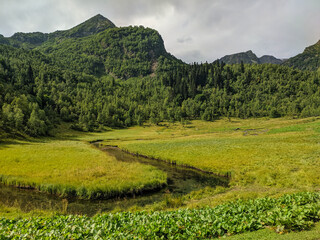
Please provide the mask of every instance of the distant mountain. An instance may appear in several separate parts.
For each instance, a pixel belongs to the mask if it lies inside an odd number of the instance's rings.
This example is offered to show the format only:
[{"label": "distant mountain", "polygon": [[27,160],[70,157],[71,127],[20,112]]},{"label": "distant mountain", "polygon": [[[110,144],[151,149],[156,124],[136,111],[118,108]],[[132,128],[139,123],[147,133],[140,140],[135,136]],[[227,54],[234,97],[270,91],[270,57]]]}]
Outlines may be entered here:
[{"label": "distant mountain", "polygon": [[110,20],[106,18],[99,14],[68,30],[58,31],[51,33],[40,33],[42,32],[25,33],[19,32],[14,34],[12,37],[2,40],[0,35],[0,43],[5,40],[10,43],[10,45],[17,47],[23,47],[32,49],[50,40],[66,38],[79,38],[89,36],[103,31],[107,29],[116,27]]},{"label": "distant mountain", "polygon": [[238,53],[224,56],[219,60],[227,64],[240,64],[241,62],[249,64],[254,63],[258,63],[259,61],[258,57],[250,50],[246,52],[244,52]]},{"label": "distant mountain", "polygon": [[101,76],[105,74],[109,74],[125,79],[132,77],[145,76],[154,73],[157,69],[160,56],[165,59],[176,59],[166,52],[163,40],[159,33],[153,29],[141,27],[123,27],[119,28],[110,28],[102,32],[83,38],[70,38],[62,40],[58,39],[46,42],[35,49],[57,60],[60,67],[70,69],[79,72]]},{"label": "distant mountain", "polygon": [[287,60],[284,64],[285,65],[301,69],[302,70],[309,70],[314,71],[320,69],[320,39],[317,43],[308,47],[300,54]]},{"label": "distant mountain", "polygon": [[242,62],[246,64],[261,64],[265,63],[280,64],[282,63],[282,60],[281,60],[269,55],[265,55],[260,58],[258,58],[250,49],[249,51],[228,55],[225,56],[220,59],[219,60],[227,64],[239,64]]},{"label": "distant mountain", "polygon": [[62,31],[57,31],[51,34],[54,37],[83,37],[99,33],[107,29],[116,27],[116,25],[110,21],[110,20],[99,14],[78,25],[68,30]]},{"label": "distant mountain", "polygon": [[[72,128],[85,131],[101,130],[107,127],[127,127],[148,121],[157,125],[160,121],[172,122],[199,119],[212,121],[222,116],[242,118],[255,117],[265,117],[296,116],[300,117],[319,116],[320,112],[318,97],[318,76],[315,72],[301,71],[287,66],[271,64],[247,64],[242,67],[235,65],[226,66],[218,62],[199,64],[186,64],[171,55],[166,51],[163,40],[159,33],[155,30],[141,26],[137,27],[117,27],[102,15],[98,15],[69,30],[47,33],[18,33],[8,38],[0,36],[0,139],[2,134],[28,134],[34,136],[47,135],[50,129],[63,121],[70,122]],[[221,60],[231,63],[253,63],[274,62],[278,60],[271,56],[258,57],[251,51],[227,56]],[[305,49],[313,58],[319,51],[319,45]]]},{"label": "distant mountain", "polygon": [[56,31],[52,33],[43,33],[39,32],[27,33],[16,33],[11,37],[6,38],[0,35],[0,43],[10,45],[17,48],[32,49],[37,50],[56,60],[56,64],[62,68],[100,76],[106,74],[110,74],[119,78],[127,79],[131,77],[144,76],[155,73],[157,69],[162,67],[158,63],[160,58],[176,62],[182,62],[166,52],[163,40],[159,33],[153,29],[141,27],[124,27],[118,28],[108,19],[99,14],[68,30],[60,31]]},{"label": "distant mountain", "polygon": [[283,63],[283,60],[275,58],[274,56],[269,55],[265,55],[259,58],[259,63],[261,64],[268,63],[275,64],[279,64]]}]

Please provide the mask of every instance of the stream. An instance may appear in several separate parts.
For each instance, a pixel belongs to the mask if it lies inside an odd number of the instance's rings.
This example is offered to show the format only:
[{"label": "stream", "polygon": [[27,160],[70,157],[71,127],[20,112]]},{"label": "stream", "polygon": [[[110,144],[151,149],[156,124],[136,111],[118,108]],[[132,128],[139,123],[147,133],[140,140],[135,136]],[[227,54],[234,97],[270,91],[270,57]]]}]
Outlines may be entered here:
[{"label": "stream", "polygon": [[[164,188],[154,192],[144,193],[143,195],[103,200],[82,200],[74,198],[65,198],[59,197],[45,193],[38,192],[33,190],[21,189],[0,184],[0,201],[3,205],[17,207],[26,212],[33,210],[46,210],[57,211],[68,214],[84,214],[91,216],[98,213],[107,212],[114,210],[125,210],[135,206],[141,207],[163,201],[169,196],[174,197],[182,196],[194,191],[200,190],[208,186],[212,187],[219,186],[228,186],[228,179],[216,176],[212,174],[202,172],[198,170],[188,168],[170,164],[162,161],[142,157],[134,156],[117,148],[111,147],[103,147],[99,149],[115,157],[118,161],[129,162],[139,162],[143,164],[151,165],[167,173],[167,181],[168,185]],[[99,144],[94,145],[99,148]]]}]

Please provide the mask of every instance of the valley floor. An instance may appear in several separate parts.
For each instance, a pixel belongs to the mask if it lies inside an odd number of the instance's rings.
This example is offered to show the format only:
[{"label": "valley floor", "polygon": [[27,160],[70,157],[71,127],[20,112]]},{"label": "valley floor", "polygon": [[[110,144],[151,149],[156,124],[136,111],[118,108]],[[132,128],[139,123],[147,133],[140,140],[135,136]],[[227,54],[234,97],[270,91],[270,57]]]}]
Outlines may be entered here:
[{"label": "valley floor", "polygon": [[213,197],[210,189],[197,194],[204,195],[198,200],[190,200],[187,205],[191,207],[206,205],[215,205],[229,200],[253,198],[267,196],[277,196],[287,193],[302,191],[320,191],[320,146],[320,118],[308,118],[306,119],[250,119],[246,120],[236,119],[223,119],[213,122],[194,121],[186,125],[166,123],[161,126],[141,127],[136,127],[124,130],[110,131],[99,136],[104,144],[117,145],[121,148],[130,152],[198,168],[220,174],[231,173],[230,189],[222,194],[220,193]]},{"label": "valley floor", "polygon": [[[79,197],[87,198],[105,196],[161,186],[166,180],[166,175],[153,167],[137,163],[118,162],[112,157],[89,145],[90,141],[100,140],[101,145],[115,145],[129,152],[188,166],[194,167],[221,175],[231,175],[229,187],[209,187],[177,197],[170,197],[159,209],[159,203],[151,204],[141,207],[137,206],[127,210],[146,210],[150,211],[177,208],[187,208],[212,207],[239,199],[255,199],[261,197],[278,197],[288,193],[303,192],[308,191],[317,193],[320,189],[320,118],[292,119],[223,119],[213,122],[193,121],[183,125],[179,123],[161,123],[157,126],[153,125],[138,126],[125,129],[114,129],[99,133],[80,133],[69,129],[67,125],[63,125],[53,133],[56,137],[43,139],[2,141],[0,145],[0,176],[2,183],[12,185],[37,188],[41,191],[63,195],[73,194]],[[274,235],[282,239],[289,239],[266,230],[232,237],[229,239],[271,239]],[[292,239],[311,239],[319,233],[319,225],[312,232],[292,233]],[[0,211],[1,215],[7,217],[26,216],[18,211],[2,207]],[[49,213],[31,213],[37,215],[45,215]]]},{"label": "valley floor", "polygon": [[28,188],[64,197],[68,197],[73,196],[85,199],[96,199],[114,197],[130,193],[136,193],[143,190],[160,187],[166,183],[166,174],[152,167],[136,163],[125,163],[117,161],[114,157],[108,155],[95,148],[87,142],[68,139],[47,139],[24,141],[8,141],[0,144],[0,182],[4,184],[22,188]]}]

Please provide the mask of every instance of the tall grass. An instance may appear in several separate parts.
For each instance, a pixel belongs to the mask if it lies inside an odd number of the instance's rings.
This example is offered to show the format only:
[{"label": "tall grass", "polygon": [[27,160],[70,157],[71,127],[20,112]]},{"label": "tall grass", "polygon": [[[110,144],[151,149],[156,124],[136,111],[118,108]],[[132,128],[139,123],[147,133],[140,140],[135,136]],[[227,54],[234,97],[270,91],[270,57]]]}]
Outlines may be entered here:
[{"label": "tall grass", "polygon": [[166,174],[150,166],[143,165],[138,163],[127,163],[121,162],[84,142],[69,140],[47,140],[43,142],[14,142],[14,144],[0,144],[0,182],[9,185],[27,188],[33,188],[45,192],[62,196],[75,196],[88,199],[99,198],[108,198],[122,195],[139,193],[139,192],[159,187],[166,183]]},{"label": "tall grass", "polygon": [[[205,170],[212,171],[219,174],[232,173],[231,184],[234,189],[263,189],[268,196],[268,189],[287,192],[306,190],[318,190],[320,185],[320,149],[319,145],[320,139],[319,131],[320,127],[320,118],[309,118],[307,119],[251,119],[247,120],[233,119],[229,120],[223,119],[213,122],[192,121],[188,126],[175,125],[139,127],[124,130],[118,130],[103,134],[104,144],[116,144],[127,151],[180,164],[193,166]],[[140,132],[139,136],[133,137],[133,132]]]}]

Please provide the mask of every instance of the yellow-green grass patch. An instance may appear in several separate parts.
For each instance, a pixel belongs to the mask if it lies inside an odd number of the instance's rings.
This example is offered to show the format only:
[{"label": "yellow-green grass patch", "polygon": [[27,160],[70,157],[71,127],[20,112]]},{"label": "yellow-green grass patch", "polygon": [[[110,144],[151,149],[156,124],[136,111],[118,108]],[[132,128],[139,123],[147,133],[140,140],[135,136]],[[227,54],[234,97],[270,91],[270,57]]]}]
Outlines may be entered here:
[{"label": "yellow-green grass patch", "polygon": [[134,193],[159,187],[166,183],[166,174],[153,167],[144,165],[137,163],[129,163],[119,162],[114,158],[84,142],[71,140],[45,140],[42,142],[24,142],[2,143],[0,146],[0,178],[2,183],[22,187],[30,187],[43,191],[64,196],[73,195],[82,198],[105,198]]},{"label": "yellow-green grass patch", "polygon": [[229,237],[224,238],[227,240],[319,240],[320,232],[320,222],[316,223],[314,227],[307,231],[295,232],[284,232],[278,233],[272,229],[265,229],[247,233],[236,235]]},{"label": "yellow-green grass patch", "polygon": [[264,195],[273,194],[278,191],[287,192],[302,191],[307,190],[312,191],[320,189],[320,137],[319,133],[320,123],[320,118],[294,119],[279,118],[281,119],[249,119],[245,120],[237,119],[222,119],[214,122],[194,121],[185,126],[178,124],[168,124],[164,122],[162,126],[136,127],[123,130],[116,130],[100,134],[104,144],[117,145],[121,148],[131,152],[182,164],[191,166],[221,174],[232,173],[231,181],[232,191],[238,192],[240,196],[251,189],[263,189]]},{"label": "yellow-green grass patch", "polygon": [[230,172],[232,173],[232,183],[236,185],[256,184],[260,184],[268,186],[293,187],[313,187],[320,186],[320,177],[318,173],[320,169],[320,160],[319,162],[320,151],[319,142],[320,138],[314,138],[306,133],[300,134],[265,135],[259,136],[199,136],[167,140],[159,140],[150,142],[132,143],[123,143],[121,146],[129,151],[146,155],[151,157],[163,159],[172,162],[193,166],[201,169],[223,174]]},{"label": "yellow-green grass patch", "polygon": [[27,212],[22,211],[20,208],[16,207],[9,207],[4,205],[0,203],[0,217],[4,218],[13,219],[25,218],[32,217],[50,217],[56,215],[57,213],[52,211],[34,210]]}]

